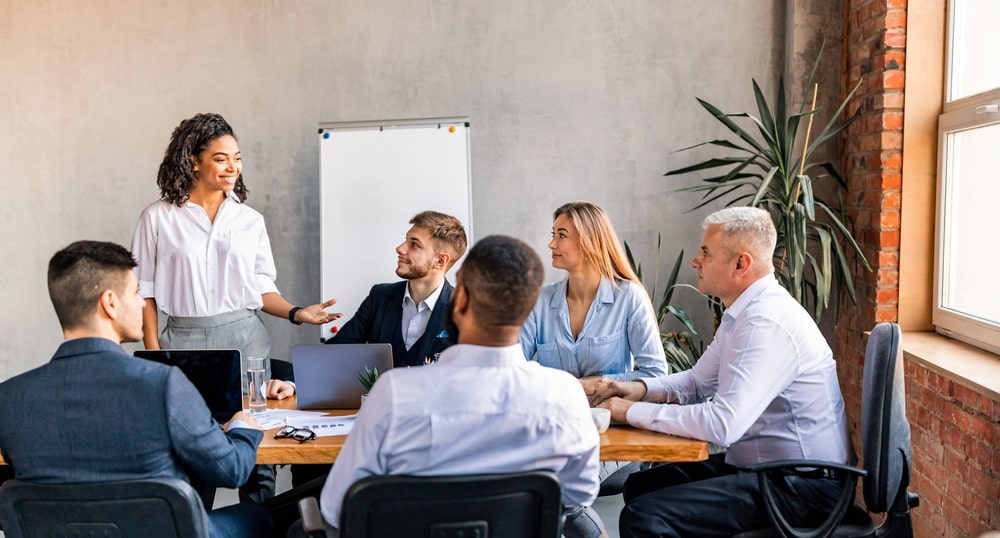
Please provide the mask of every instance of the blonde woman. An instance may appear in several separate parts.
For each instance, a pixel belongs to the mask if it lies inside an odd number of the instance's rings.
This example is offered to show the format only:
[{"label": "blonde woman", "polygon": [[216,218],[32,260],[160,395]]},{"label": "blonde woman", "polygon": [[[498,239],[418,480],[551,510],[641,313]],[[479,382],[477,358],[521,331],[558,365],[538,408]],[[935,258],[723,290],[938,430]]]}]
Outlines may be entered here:
[{"label": "blonde woman", "polygon": [[[623,381],[662,376],[668,373],[658,325],[648,294],[630,265],[608,216],[599,206],[585,201],[565,203],[555,211],[550,248],[553,267],[567,271],[566,279],[544,285],[533,310],[523,326],[520,340],[525,356],[546,366],[567,371],[579,379],[588,396],[597,388],[602,377]],[[646,467],[640,462],[602,461],[599,476],[602,483],[601,495],[619,493],[628,475]]]},{"label": "blonde woman", "polygon": [[667,368],[659,330],[648,294],[631,267],[608,216],[600,207],[588,202],[578,201],[565,204],[555,211],[550,248],[553,267],[567,271],[567,278],[543,286],[539,298],[522,331],[520,341],[526,357],[547,366],[564,370],[579,378],[587,388],[587,376],[602,376],[621,381],[667,375]]}]

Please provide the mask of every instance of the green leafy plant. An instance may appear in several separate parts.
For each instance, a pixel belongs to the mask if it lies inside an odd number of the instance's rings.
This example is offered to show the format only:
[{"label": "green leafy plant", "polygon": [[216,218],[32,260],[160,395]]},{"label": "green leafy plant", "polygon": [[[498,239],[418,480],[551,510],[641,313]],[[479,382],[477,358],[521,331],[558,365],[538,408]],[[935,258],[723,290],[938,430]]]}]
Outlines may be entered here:
[{"label": "green leafy plant", "polygon": [[[690,369],[701,356],[705,348],[705,343],[698,335],[694,322],[687,312],[672,304],[675,289],[689,289],[705,298],[713,314],[715,327],[717,327],[724,308],[720,300],[701,294],[695,287],[677,282],[680,270],[684,261],[684,253],[682,249],[675,260],[658,305],[654,302],[654,310],[658,326],[662,329],[660,335],[666,358],[666,362],[673,373]],[[661,238],[658,234],[653,283],[649,294],[655,300],[659,273],[661,254]],[[642,263],[636,261],[629,244],[624,242],[627,258],[638,276],[643,282]],[[664,324],[668,319],[668,314],[681,325],[681,329],[674,331],[663,331]]]},{"label": "green leafy plant", "polygon": [[357,377],[360,383],[365,387],[366,391],[370,391],[372,387],[379,377],[379,372],[377,368],[371,369],[366,366],[364,372],[357,372]]},{"label": "green leafy plant", "polygon": [[[815,106],[817,87],[813,84],[819,63],[819,57],[812,70],[807,87],[814,87],[812,108],[805,111],[805,100],[795,113],[789,113],[783,79],[779,79],[777,91],[770,103],[754,79],[753,89],[758,115],[747,113],[727,113],[697,97],[698,103],[736,136],[736,140],[717,139],[679,150],[684,151],[707,145],[734,151],[732,155],[711,158],[699,163],[668,171],[665,175],[670,176],[727,168],[723,173],[702,179],[702,184],[677,190],[703,193],[702,200],[693,210],[718,200],[724,200],[727,206],[744,204],[769,210],[777,228],[778,239],[773,262],[780,282],[806,308],[811,309],[817,321],[842,290],[846,290],[852,302],[856,303],[856,293],[842,242],[850,248],[869,271],[871,267],[845,223],[843,200],[847,185],[830,162],[812,162],[814,153],[841,133],[859,117],[858,113],[843,121],[839,119],[859,86],[849,92],[827,124],[810,139],[813,118],[822,109]],[[815,194],[815,182],[831,178],[836,204],[828,203]],[[803,142],[799,144],[802,119],[809,119]],[[733,118],[749,120],[750,128],[741,127]]]}]

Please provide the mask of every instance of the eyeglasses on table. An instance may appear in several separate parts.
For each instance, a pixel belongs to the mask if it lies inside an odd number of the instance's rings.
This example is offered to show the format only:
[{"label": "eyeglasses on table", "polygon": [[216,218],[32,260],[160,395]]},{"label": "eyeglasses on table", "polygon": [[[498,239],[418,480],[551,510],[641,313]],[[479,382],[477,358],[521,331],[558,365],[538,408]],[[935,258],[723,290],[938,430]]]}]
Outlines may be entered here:
[{"label": "eyeglasses on table", "polygon": [[296,428],[292,426],[285,426],[276,432],[274,436],[275,439],[288,438],[294,439],[301,443],[316,439],[317,436],[315,432],[306,428]]}]

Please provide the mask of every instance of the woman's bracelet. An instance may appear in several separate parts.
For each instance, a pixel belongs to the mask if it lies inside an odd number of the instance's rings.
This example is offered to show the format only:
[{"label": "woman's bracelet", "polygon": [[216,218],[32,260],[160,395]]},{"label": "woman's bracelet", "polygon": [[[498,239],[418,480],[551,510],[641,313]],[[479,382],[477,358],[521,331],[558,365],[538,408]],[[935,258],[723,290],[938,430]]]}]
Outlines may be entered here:
[{"label": "woman's bracelet", "polygon": [[297,325],[301,325],[303,323],[300,321],[296,321],[295,316],[298,311],[302,310],[302,308],[297,306],[293,306],[289,311],[288,316],[288,320],[293,324]]}]

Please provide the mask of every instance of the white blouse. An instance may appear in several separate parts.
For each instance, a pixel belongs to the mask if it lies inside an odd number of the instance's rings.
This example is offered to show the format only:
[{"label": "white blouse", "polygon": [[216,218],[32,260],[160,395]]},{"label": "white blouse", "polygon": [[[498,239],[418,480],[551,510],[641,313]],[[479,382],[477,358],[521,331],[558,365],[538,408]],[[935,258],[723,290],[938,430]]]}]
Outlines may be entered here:
[{"label": "white blouse", "polygon": [[276,291],[276,270],[262,214],[239,201],[231,192],[220,207],[213,225],[202,207],[191,202],[178,206],[160,199],[143,209],[133,238],[132,251],[138,264],[136,271],[140,295],[145,298],[155,298],[159,310],[169,316],[204,317],[245,309],[256,310],[262,307],[262,294]]}]

